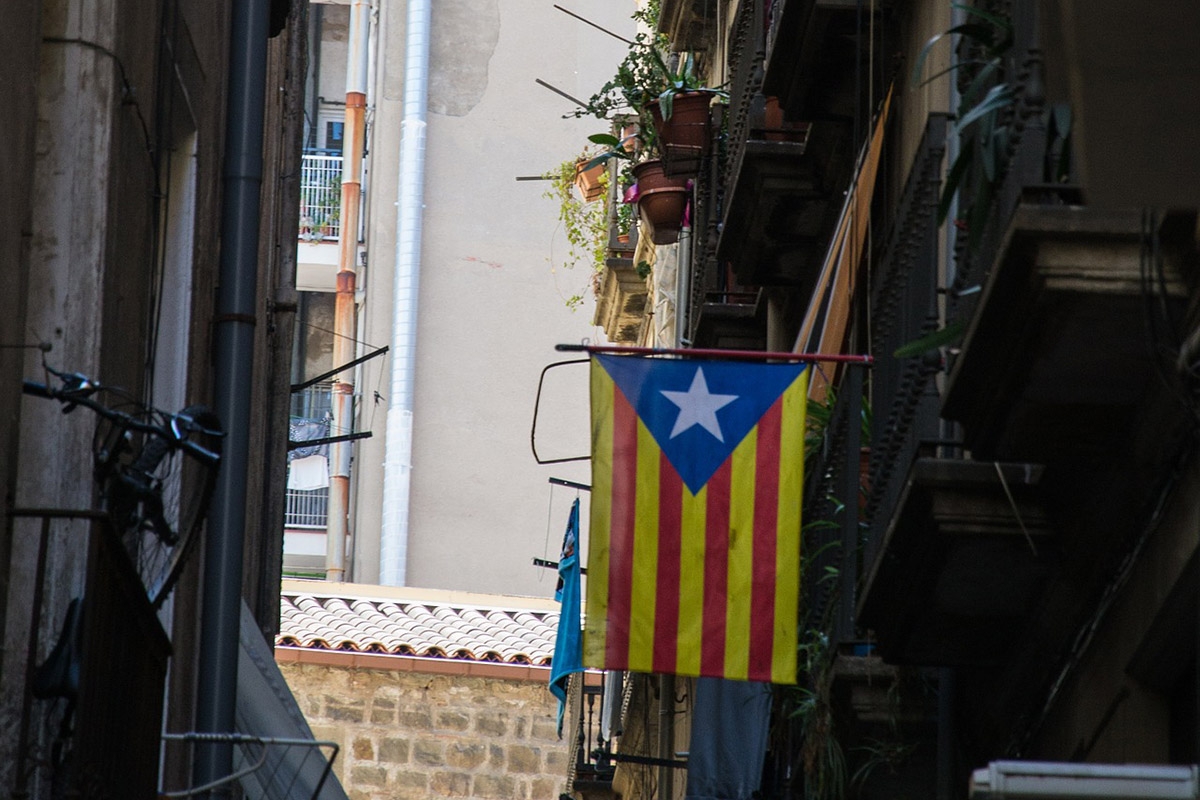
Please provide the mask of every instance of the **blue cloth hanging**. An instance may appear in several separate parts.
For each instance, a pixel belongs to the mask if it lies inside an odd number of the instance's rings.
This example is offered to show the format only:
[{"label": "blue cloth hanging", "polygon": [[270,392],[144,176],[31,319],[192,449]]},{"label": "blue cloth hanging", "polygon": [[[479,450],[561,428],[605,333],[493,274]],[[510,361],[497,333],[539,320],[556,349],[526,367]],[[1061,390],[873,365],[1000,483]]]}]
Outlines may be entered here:
[{"label": "blue cloth hanging", "polygon": [[550,690],[559,700],[557,720],[558,737],[562,737],[563,717],[570,673],[583,671],[582,659],[581,612],[581,572],[578,549],[579,510],[580,502],[576,497],[571,510],[558,565],[559,582],[555,597],[561,604],[559,622],[550,676]]}]

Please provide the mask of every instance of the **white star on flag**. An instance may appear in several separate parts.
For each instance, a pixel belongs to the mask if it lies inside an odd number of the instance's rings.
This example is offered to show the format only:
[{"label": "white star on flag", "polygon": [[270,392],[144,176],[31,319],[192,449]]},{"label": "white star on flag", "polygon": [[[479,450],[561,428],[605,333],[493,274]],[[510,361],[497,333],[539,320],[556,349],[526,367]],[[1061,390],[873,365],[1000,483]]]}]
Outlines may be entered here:
[{"label": "white star on flag", "polygon": [[699,425],[723,443],[723,435],[715,412],[737,399],[739,395],[713,394],[709,392],[702,368],[698,367],[687,392],[659,390],[665,397],[679,408],[679,414],[670,435],[671,440],[695,425]]}]

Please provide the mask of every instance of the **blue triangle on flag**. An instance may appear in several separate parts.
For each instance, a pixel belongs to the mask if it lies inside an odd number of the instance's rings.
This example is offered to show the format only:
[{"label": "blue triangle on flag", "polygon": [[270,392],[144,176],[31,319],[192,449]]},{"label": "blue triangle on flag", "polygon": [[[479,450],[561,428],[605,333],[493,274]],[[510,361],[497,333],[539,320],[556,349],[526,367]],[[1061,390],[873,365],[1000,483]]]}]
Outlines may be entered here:
[{"label": "blue triangle on flag", "polygon": [[691,492],[697,494],[765,413],[805,369],[805,364],[665,359],[597,354],[593,356],[610,375]]}]

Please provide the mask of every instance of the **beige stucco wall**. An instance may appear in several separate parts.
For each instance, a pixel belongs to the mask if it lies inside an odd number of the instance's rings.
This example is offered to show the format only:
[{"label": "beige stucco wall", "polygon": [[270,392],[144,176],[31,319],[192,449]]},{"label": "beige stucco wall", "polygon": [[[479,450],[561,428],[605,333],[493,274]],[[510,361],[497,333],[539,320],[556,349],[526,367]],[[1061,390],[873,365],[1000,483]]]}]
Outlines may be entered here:
[{"label": "beige stucco wall", "polygon": [[[337,741],[342,748],[334,769],[351,800],[422,800],[435,797],[491,798],[509,800],[554,800],[563,788],[567,773],[567,747],[556,736],[556,701],[545,685],[546,670],[515,670],[535,674],[538,679],[491,677],[349,667],[306,663],[280,663],[281,670],[317,738]],[[408,659],[377,657],[392,663]]]},{"label": "beige stucco wall", "polygon": [[[567,244],[557,223],[557,203],[542,197],[546,183],[515,178],[541,175],[581,150],[588,135],[604,129],[598,120],[563,120],[572,103],[534,83],[538,77],[577,97],[586,98],[610,77],[626,45],[544,4],[524,0],[459,0],[434,3],[427,146],[425,210],[418,318],[408,585],[539,596],[553,593],[554,574],[531,566],[532,557],[556,558],[573,491],[550,487],[549,476],[588,483],[586,463],[539,467],[530,453],[530,429],[539,374],[546,364],[563,358],[552,346],[595,336],[590,303],[573,312],[564,300],[589,285],[588,272],[555,270]],[[395,214],[404,57],[404,3],[379,3],[377,90],[371,99],[368,255],[359,285],[365,288],[361,327],[363,340],[373,346],[389,344],[392,332],[392,274],[395,267]],[[387,401],[390,391],[391,354],[364,365],[359,381],[361,399],[359,427],[375,434],[355,447],[352,580],[377,582]],[[550,373],[554,384],[542,403],[538,447],[547,457],[586,455],[588,447],[586,368],[577,366]],[[578,10],[600,24],[627,35],[632,29],[633,0],[591,4]]]}]

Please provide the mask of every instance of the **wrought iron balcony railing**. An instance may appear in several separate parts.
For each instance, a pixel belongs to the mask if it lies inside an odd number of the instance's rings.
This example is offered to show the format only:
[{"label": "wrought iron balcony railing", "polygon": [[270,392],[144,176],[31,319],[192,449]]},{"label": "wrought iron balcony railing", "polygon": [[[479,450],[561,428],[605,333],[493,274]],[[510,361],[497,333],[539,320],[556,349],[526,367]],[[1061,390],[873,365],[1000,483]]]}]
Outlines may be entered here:
[{"label": "wrought iron balcony railing", "polygon": [[[568,773],[568,787],[582,796],[592,796],[592,790],[610,788],[614,770],[612,741],[619,733],[623,681],[620,673],[604,673],[582,672],[571,675],[564,735],[570,738],[570,761]],[[606,700],[606,691],[611,694]]]},{"label": "wrought iron balcony railing", "polygon": [[847,369],[828,406],[811,409],[806,471],[808,475],[805,503],[805,609],[808,623],[831,633],[831,646],[855,638],[855,614],[861,574],[870,566],[919,445],[937,438],[939,427],[937,394],[933,382],[939,364],[918,358],[898,359],[891,354],[902,344],[919,338],[937,325],[937,286],[938,260],[936,206],[940,164],[944,152],[947,123],[945,115],[931,115],[906,183],[883,254],[875,267],[871,303],[872,355],[876,356],[869,391],[865,392],[861,369]]}]

